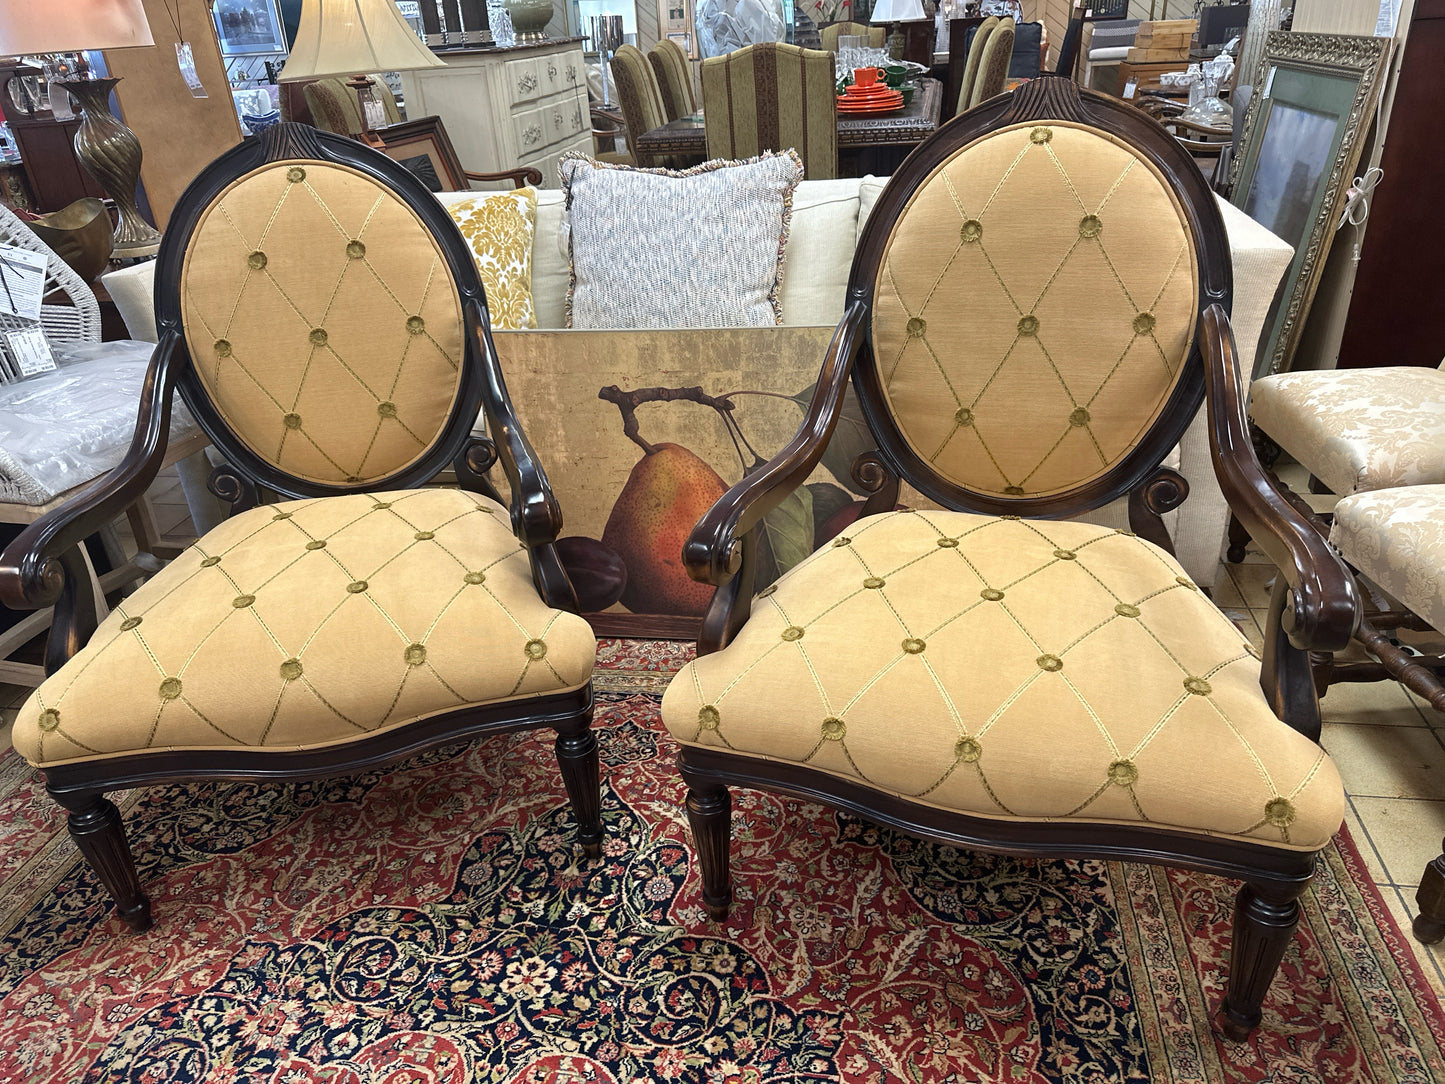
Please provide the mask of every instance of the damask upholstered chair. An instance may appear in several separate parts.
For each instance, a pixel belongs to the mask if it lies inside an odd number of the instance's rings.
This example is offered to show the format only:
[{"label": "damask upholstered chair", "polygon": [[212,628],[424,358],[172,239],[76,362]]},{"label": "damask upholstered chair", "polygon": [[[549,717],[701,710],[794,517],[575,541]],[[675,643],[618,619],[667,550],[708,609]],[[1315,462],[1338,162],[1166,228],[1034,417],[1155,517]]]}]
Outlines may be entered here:
[{"label": "damask upholstered chair", "polygon": [[656,74],[646,55],[634,46],[624,44],[618,48],[611,61],[611,69],[628,134],[629,150],[636,165],[640,167],[665,167],[673,164],[671,157],[641,153],[635,144],[639,136],[668,122]]},{"label": "damask upholstered chair", "polygon": [[[345,135],[354,135],[363,131],[365,127],[356,90],[347,85],[346,78],[331,77],[304,84],[303,93],[312,123],[315,127]],[[372,76],[374,97],[381,103],[385,116],[385,125],[399,124],[402,119],[393,94],[380,75]]]},{"label": "damask upholstered chair", "polygon": [[1000,19],[996,16],[990,16],[976,27],[967,54],[955,110],[955,115],[965,112],[971,107],[974,87],[977,80],[984,52],[988,39],[999,25]]},{"label": "damask upholstered chair", "polygon": [[846,21],[829,24],[820,28],[822,50],[836,54],[838,47],[838,38],[845,35],[866,37],[869,48],[884,48],[886,37],[886,27]]},{"label": "damask upholstered chair", "polygon": [[[158,337],[130,453],[99,485],[30,526],[0,557],[0,600],[15,609],[57,604],[47,663],[52,674],[20,710],[13,732],[14,747],[44,772],[49,793],[69,811],[69,830],[132,929],[147,929],[151,916],[110,790],[185,780],[226,779],[286,780],[363,770],[434,746],[492,732],[552,726],[563,780],[588,854],[600,850],[597,753],[590,727],[594,641],[552,545],[562,522],[546,478],[511,411],[471,253],[441,204],[403,166],[348,138],[284,122],[221,156],[197,176],[174,209],[158,258],[156,298]],[[65,556],[80,538],[136,499],[161,464],[176,392],[227,460],[211,481],[236,512],[122,602],[97,629],[91,599]],[[479,476],[498,458],[511,484],[510,508],[498,502]],[[461,488],[422,488],[450,464]],[[470,436],[480,410],[492,439]]]},{"label": "damask upholstered chair", "polygon": [[[1291,937],[1318,854],[1341,823],[1345,800],[1335,767],[1317,744],[1318,708],[1308,697],[1308,649],[1346,643],[1358,605],[1341,563],[1269,484],[1249,445],[1229,319],[1231,267],[1224,227],[1211,193],[1186,152],[1134,107],[1047,76],[979,106],[915,149],[881,194],[860,240],[840,321],[802,427],[783,451],[721,498],[694,528],[682,554],[692,578],[717,585],[693,661],[670,684],[661,711],[679,750],[706,909],[720,919],[731,904],[729,786],[760,787],[831,804],[915,834],[967,848],[1042,857],[1130,858],[1209,871],[1242,880],[1221,1027],[1240,1038],[1260,1023],[1262,1000]],[[1160,464],[1206,397],[1224,492],[1279,561],[1290,590],[1270,632],[1264,659],[1159,545],[1156,517],[1186,494],[1180,476]],[[758,524],[817,468],[838,425],[850,376],[867,436],[850,474],[872,493],[852,526],[753,598]],[[1132,531],[1063,519],[1129,494]],[[897,512],[901,482],[916,491]]]},{"label": "damask upholstered chair", "polygon": [[1015,40],[1015,21],[1006,16],[998,24],[985,42],[970,97],[969,109],[1003,92],[1007,78]]},{"label": "damask upholstered chair", "polygon": [[649,51],[648,56],[657,80],[666,117],[669,122],[698,112],[698,104],[693,85],[690,63],[686,54],[677,43],[669,39],[661,39]]},{"label": "damask upholstered chair", "polygon": [[837,174],[836,88],[833,56],[827,52],[805,49],[784,43],[761,43],[703,61],[701,76],[704,114],[709,158],[744,159],[772,150],[795,149],[803,160],[806,179],[834,178]]}]

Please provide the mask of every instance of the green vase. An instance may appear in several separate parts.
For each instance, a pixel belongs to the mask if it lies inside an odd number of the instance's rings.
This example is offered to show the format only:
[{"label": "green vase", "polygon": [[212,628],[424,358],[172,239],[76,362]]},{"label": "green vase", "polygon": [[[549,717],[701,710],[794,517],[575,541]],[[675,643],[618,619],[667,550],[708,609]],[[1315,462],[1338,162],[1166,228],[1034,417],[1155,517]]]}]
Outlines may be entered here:
[{"label": "green vase", "polygon": [[544,31],[553,14],[552,0],[504,0],[503,5],[510,18],[518,44],[541,42],[547,40]]}]

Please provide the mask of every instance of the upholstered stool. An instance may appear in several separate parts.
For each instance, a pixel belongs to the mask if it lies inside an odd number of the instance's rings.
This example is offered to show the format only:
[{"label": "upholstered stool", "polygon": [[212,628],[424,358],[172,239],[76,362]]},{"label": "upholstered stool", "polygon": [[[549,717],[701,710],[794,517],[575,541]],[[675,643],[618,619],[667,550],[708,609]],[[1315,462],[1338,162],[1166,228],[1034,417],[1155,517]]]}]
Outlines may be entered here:
[{"label": "upholstered stool", "polygon": [[1254,423],[1333,492],[1341,496],[1395,486],[1445,483],[1445,372],[1421,367],[1406,366],[1369,369],[1282,373],[1255,381],[1250,390],[1250,414]]}]

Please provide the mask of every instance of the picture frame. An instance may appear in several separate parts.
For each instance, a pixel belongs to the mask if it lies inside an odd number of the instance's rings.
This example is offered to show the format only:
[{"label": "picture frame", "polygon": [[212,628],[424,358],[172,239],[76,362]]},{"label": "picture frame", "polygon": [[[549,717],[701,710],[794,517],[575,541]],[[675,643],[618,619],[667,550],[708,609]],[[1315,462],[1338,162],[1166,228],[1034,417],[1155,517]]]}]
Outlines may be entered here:
[{"label": "picture frame", "polygon": [[1333,239],[1349,183],[1360,158],[1392,42],[1385,38],[1275,31],[1265,40],[1232,171],[1231,202],[1296,249],[1274,306],[1265,323],[1256,357],[1254,378],[1289,369]]},{"label": "picture frame", "polygon": [[287,47],[276,0],[214,0],[211,10],[213,22],[223,56],[235,56],[280,53],[286,53]]},{"label": "picture frame", "polygon": [[389,157],[405,166],[433,192],[469,190],[470,185],[459,157],[447,134],[440,117],[433,115],[375,129],[367,141]]}]

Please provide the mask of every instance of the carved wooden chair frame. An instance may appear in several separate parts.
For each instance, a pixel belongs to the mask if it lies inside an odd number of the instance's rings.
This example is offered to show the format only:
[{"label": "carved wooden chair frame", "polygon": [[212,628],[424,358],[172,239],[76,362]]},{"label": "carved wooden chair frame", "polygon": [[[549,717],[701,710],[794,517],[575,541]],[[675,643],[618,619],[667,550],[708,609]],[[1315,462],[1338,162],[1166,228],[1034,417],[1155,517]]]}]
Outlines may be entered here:
[{"label": "carved wooden chair frame", "polygon": [[[797,434],[773,460],[731,489],[695,527],[683,551],[689,574],[718,588],[698,641],[700,656],[727,647],[750,616],[757,525],[814,470],[836,425],[850,376],[878,447],[853,463],[852,477],[870,492],[862,516],[894,509],[902,479],[947,508],[974,513],[1055,518],[1069,517],[1128,494],[1131,525],[1137,534],[1169,548],[1160,515],[1183,501],[1188,486],[1176,472],[1158,465],[1206,400],[1217,469],[1226,498],[1283,571],[1270,616],[1260,685],[1276,715],[1315,741],[1320,727],[1308,651],[1343,648],[1354,628],[1358,606],[1353,582],[1333,552],[1273,486],[1256,459],[1249,439],[1240,374],[1227,312],[1232,290],[1228,242],[1214,199],[1187,150],[1133,106],[1079,88],[1066,78],[1045,76],[957,118],[910,156],[880,197],[861,239],[848,288],[848,307],[830,345],[810,408]],[[868,334],[872,293],[893,224],[918,186],[954,152],[998,127],[1041,120],[1073,121],[1112,131],[1169,178],[1190,222],[1200,256],[1199,333],[1171,399],[1139,445],[1103,477],[1056,497],[1001,498],[970,491],[941,478],[911,449],[888,413]],[[1139,826],[1003,821],[952,813],[898,798],[805,766],[732,753],[724,748],[685,746],[677,761],[689,789],[687,808],[703,872],[703,902],[714,919],[726,916],[731,897],[729,865],[730,785],[760,787],[854,812],[916,836],[974,850],[1047,858],[1131,859],[1210,872],[1243,880],[1236,907],[1234,947],[1220,1025],[1231,1037],[1244,1038],[1261,1021],[1261,1002],[1298,922],[1298,898],[1312,878],[1317,854]]]},{"label": "carved wooden chair frame", "polygon": [[[146,378],[132,445],[121,464],[83,494],[31,525],[0,556],[0,601],[15,609],[56,606],[45,662],[51,674],[86,645],[98,622],[79,543],[141,496],[162,466],[176,391],[227,462],[212,474],[211,489],[238,513],[258,504],[258,491],[300,498],[423,486],[451,465],[462,488],[500,499],[484,473],[499,461],[510,484],[510,516],[513,532],[528,550],[535,586],[550,607],[576,611],[575,593],[553,546],[563,521],[543,470],[521,428],[505,388],[481,285],[469,250],[443,205],[402,165],[350,138],[285,121],[217,158],[196,177],[176,205],[158,257],[156,307],[159,338]],[[387,187],[420,218],[433,235],[460,290],[465,329],[461,384],[449,418],[431,446],[411,464],[376,482],[336,486],[296,477],[260,458],[229,427],[206,392],[193,364],[182,330],[180,282],[190,238],[209,205],[237,178],[274,161],[307,159],[350,167]],[[589,856],[601,855],[597,742],[590,728],[594,699],[590,683],[575,691],[453,710],[331,749],[292,751],[153,751],[53,766],[45,770],[47,790],[68,812],[69,832],[116,902],[120,916],[138,933],[151,925],[150,903],[140,886],[119,813],[105,792],[133,787],[205,780],[285,781],[366,771],[441,745],[493,733],[547,727],[557,730],[556,750],[562,775],[579,827],[579,840]],[[489,440],[471,435],[479,409],[485,413]]]}]

